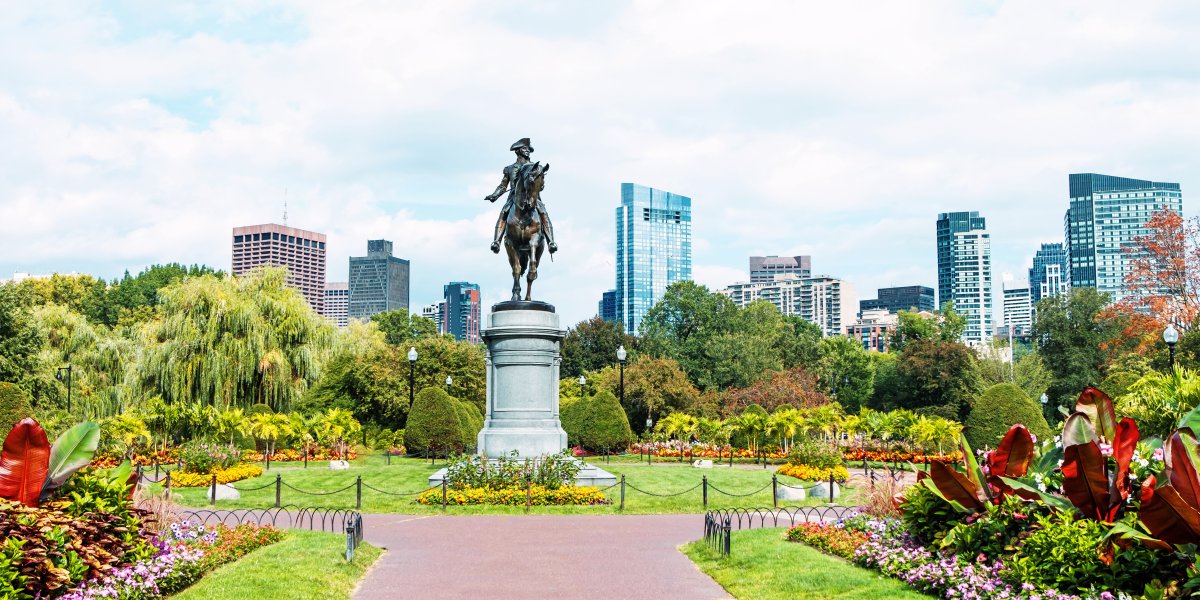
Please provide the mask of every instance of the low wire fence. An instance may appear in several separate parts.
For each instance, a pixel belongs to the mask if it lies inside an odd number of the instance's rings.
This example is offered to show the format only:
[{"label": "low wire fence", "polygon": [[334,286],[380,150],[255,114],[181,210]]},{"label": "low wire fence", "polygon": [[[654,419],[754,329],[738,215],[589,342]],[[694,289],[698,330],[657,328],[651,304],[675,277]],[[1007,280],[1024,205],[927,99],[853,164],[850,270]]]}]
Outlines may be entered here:
[{"label": "low wire fence", "polygon": [[732,531],[746,529],[792,527],[800,523],[818,522],[825,523],[839,520],[860,510],[856,507],[831,505],[820,507],[760,507],[716,509],[705,512],[703,539],[709,548],[724,557],[730,555]]},{"label": "low wire fence", "polygon": [[363,523],[361,514],[354,510],[335,508],[321,508],[287,505],[263,509],[231,509],[227,510],[178,508],[171,511],[176,518],[198,524],[235,526],[245,524],[253,524],[259,526],[269,526],[285,529],[305,530],[334,533],[344,533],[346,537],[345,557],[347,561],[352,561],[355,552],[363,540]]},{"label": "low wire fence", "polygon": [[[751,497],[771,489],[773,506],[778,507],[781,497],[787,499],[787,490],[803,491],[806,496],[816,499],[823,499],[832,504],[839,493],[839,484],[832,475],[829,480],[805,485],[792,485],[781,481],[778,475],[772,474],[770,481],[755,490],[743,492],[722,489],[710,481],[706,474],[695,485],[678,490],[654,491],[642,488],[627,480],[625,475],[621,475],[617,482],[598,490],[605,492],[616,489],[616,502],[620,510],[624,510],[627,496],[637,493],[650,497],[665,498],[676,497],[699,491],[702,510],[708,510],[711,496],[718,495],[733,498]],[[219,487],[223,485],[236,490],[239,494],[274,488],[274,509],[285,506],[285,488],[290,496],[297,494],[304,496],[321,497],[354,493],[354,510],[362,510],[364,489],[386,496],[416,499],[427,492],[440,490],[442,509],[449,505],[448,495],[449,489],[445,480],[436,485],[416,490],[400,491],[388,490],[375,486],[364,480],[362,475],[357,475],[354,481],[340,488],[329,490],[307,490],[287,482],[281,473],[276,473],[274,480],[255,486],[227,484],[219,484],[216,475],[212,475],[207,487],[207,500],[211,506],[216,506],[221,500]],[[172,488],[172,471],[156,465],[154,472],[139,469],[140,483],[160,483],[169,493]],[[532,485],[527,483],[527,508],[532,502]]]}]

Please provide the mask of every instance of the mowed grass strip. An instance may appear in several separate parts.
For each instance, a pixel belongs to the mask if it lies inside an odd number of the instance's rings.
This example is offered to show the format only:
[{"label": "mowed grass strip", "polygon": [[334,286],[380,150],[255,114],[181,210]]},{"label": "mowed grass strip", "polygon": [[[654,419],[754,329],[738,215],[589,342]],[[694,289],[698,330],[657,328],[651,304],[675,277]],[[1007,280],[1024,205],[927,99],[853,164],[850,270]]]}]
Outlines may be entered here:
[{"label": "mowed grass strip", "polygon": [[258,600],[347,599],[370,567],[381,556],[381,550],[364,542],[359,547],[352,562],[345,561],[344,554],[346,542],[345,535],[304,531],[289,531],[287,537],[280,542],[255,550],[239,560],[221,567],[205,576],[195,584],[172,598],[179,600],[222,600],[232,598],[244,598]]},{"label": "mowed grass strip", "polygon": [[682,549],[700,569],[710,576],[735,598],[762,600],[784,599],[913,600],[929,598],[900,582],[868,569],[858,567],[842,559],[822,553],[806,545],[783,540],[784,528],[769,528],[733,532],[730,557],[721,558],[701,540],[685,545]]},{"label": "mowed grass strip", "polygon": [[[240,500],[218,501],[217,508],[269,508],[275,504],[275,480],[277,473],[283,482],[280,501],[284,505],[329,508],[355,508],[357,476],[362,476],[362,512],[416,514],[441,512],[443,508],[419,505],[414,502],[416,493],[426,489],[428,476],[445,464],[440,461],[433,466],[426,460],[393,457],[390,466],[384,457],[370,456],[353,461],[349,470],[331,470],[325,462],[311,462],[307,468],[291,463],[275,464],[260,477],[239,481],[232,485],[240,490]],[[707,476],[709,484],[708,508],[749,507],[772,507],[771,479],[774,468],[717,467],[697,470],[686,463],[664,462],[651,465],[627,462],[590,461],[620,478],[626,476],[625,514],[700,513],[704,511],[702,478]],[[533,507],[538,514],[607,514],[619,512],[620,485],[604,491],[613,504],[604,506]],[[452,507],[445,510],[453,514],[513,514],[525,512],[523,506],[490,506]],[[177,488],[178,503],[194,507],[208,507],[207,488]],[[838,501],[841,505],[857,501],[855,490],[850,489]],[[798,504],[819,506],[827,503],[826,499],[810,499]],[[799,481],[781,475],[780,482],[800,486]]]}]

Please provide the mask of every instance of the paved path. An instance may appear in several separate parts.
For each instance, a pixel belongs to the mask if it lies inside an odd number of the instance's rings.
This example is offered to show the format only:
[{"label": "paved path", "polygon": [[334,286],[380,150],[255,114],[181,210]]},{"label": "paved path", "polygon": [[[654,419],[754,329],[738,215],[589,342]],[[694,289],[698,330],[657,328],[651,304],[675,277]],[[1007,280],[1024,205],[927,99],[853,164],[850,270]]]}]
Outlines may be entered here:
[{"label": "paved path", "polygon": [[638,598],[661,600],[668,598],[709,599],[730,597],[710,578],[698,570],[676,547],[701,537],[702,515],[470,516],[364,515],[366,540],[388,550],[371,571],[354,596],[361,600],[409,598],[535,599]]}]

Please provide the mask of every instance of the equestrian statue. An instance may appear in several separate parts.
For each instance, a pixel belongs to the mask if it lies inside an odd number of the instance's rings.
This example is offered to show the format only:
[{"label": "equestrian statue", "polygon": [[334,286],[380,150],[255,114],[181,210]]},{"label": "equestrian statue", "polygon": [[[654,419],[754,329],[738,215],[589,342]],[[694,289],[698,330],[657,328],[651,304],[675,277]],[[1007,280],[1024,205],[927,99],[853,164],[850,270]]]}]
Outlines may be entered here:
[{"label": "equestrian statue", "polygon": [[529,156],[533,151],[529,138],[521,138],[509,148],[517,154],[517,161],[503,169],[503,179],[494,193],[484,197],[487,201],[494,202],[507,192],[509,197],[500,212],[495,228],[491,250],[498,254],[502,240],[514,275],[511,301],[521,301],[521,275],[526,275],[525,301],[531,301],[531,286],[537,275],[537,270],[543,251],[548,247],[551,254],[558,250],[554,237],[552,224],[540,197],[549,164],[530,163]]}]

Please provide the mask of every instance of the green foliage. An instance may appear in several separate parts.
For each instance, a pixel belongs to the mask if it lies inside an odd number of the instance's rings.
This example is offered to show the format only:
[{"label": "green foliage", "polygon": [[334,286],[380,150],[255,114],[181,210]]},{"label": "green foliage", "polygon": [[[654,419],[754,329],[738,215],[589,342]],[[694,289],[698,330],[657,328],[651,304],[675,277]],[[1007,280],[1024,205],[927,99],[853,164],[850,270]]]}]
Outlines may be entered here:
[{"label": "green foliage", "polygon": [[185,279],[159,290],[161,316],[145,326],[142,332],[143,351],[134,372],[143,394],[159,395],[169,403],[199,402],[224,408],[266,404],[277,410],[289,410],[320,374],[320,366],[333,341],[334,328],[313,312],[299,292],[287,286],[287,270],[276,268],[261,268],[239,278],[221,279],[211,275]]},{"label": "green foliage", "polygon": [[459,435],[455,447],[466,449],[474,448],[477,444],[477,436],[483,425],[483,418],[474,406],[454,398],[453,405],[459,426]]},{"label": "green foliage", "polygon": [[30,294],[11,284],[2,284],[0,288],[0,381],[21,382],[33,373],[37,365],[37,354],[45,342],[44,335],[36,325],[29,307]]},{"label": "green foliage", "polygon": [[1150,372],[1133,383],[1126,394],[1116,398],[1118,412],[1135,420],[1143,437],[1156,437],[1165,440],[1183,417],[1200,403],[1200,373],[1177,365],[1171,373]]},{"label": "green foliage", "polygon": [[183,463],[183,472],[202,474],[208,474],[217,468],[225,469],[233,466],[241,462],[241,452],[236,449],[232,450],[226,446],[210,444],[201,442],[190,442],[180,447],[178,460]]},{"label": "green foliage", "polygon": [[900,383],[895,405],[886,405],[882,408],[904,408],[915,410],[931,408],[940,409],[932,414],[961,420],[968,413],[971,402],[981,388],[974,351],[959,342],[921,339],[907,342],[898,360],[896,374]]},{"label": "green foliage", "polygon": [[976,402],[964,424],[964,434],[973,448],[995,448],[1001,439],[1014,424],[1022,424],[1039,439],[1046,439],[1051,435],[1051,431],[1042,413],[1039,403],[1031,399],[1015,384],[1005,383],[992,386],[985,391]]},{"label": "green foliage", "polygon": [[807,436],[803,436],[800,441],[796,442],[788,451],[788,462],[797,465],[805,465],[816,468],[829,469],[843,465],[843,457],[841,448],[833,443]]},{"label": "green foliage", "polygon": [[384,335],[386,343],[393,345],[401,345],[406,346],[420,339],[437,336],[436,324],[430,319],[417,315],[410,314],[407,310],[403,309],[378,313],[371,316],[371,321],[377,324],[378,328]]},{"label": "green foliage", "polygon": [[121,280],[108,288],[103,308],[97,314],[88,314],[89,319],[110,326],[140,322],[153,315],[153,309],[158,305],[158,290],[186,278],[210,275],[223,278],[222,272],[203,265],[186,266],[178,263],[154,264],[131,278],[127,271]]},{"label": "green foliage", "polygon": [[637,338],[626,334],[621,323],[606,321],[598,316],[588,320],[580,322],[570,329],[561,343],[562,362],[560,372],[562,378],[574,379],[583,374],[599,370],[617,363],[617,349],[623,345],[629,353],[627,361],[633,359]]},{"label": "green foliage", "polygon": [[7,538],[0,546],[0,597],[18,600],[24,600],[32,597],[27,588],[28,577],[20,572],[20,567],[26,554],[22,549],[27,540],[12,538]]},{"label": "green foliage", "polygon": [[605,452],[620,451],[626,448],[635,439],[627,417],[615,396],[606,390],[601,390],[594,395],[568,403],[561,410],[562,424],[568,435],[568,444],[581,446],[587,450]]},{"label": "green foliage", "polygon": [[875,366],[868,353],[856,340],[843,336],[835,336],[822,339],[819,344],[820,356],[818,374],[822,390],[840,403],[850,412],[855,412],[868,401],[872,394],[874,386]]},{"label": "green foliage", "polygon": [[939,543],[949,531],[964,515],[932,489],[931,480],[927,479],[907,488],[900,508],[903,521],[908,532],[927,545]]},{"label": "green foliage", "polygon": [[441,453],[451,450],[462,451],[462,436],[464,431],[456,401],[440,385],[423,389],[416,395],[411,413],[405,431],[404,445],[410,454],[423,454],[428,452]]},{"label": "green foliage", "polygon": [[1010,365],[1007,359],[1003,359],[994,354],[978,361],[980,373],[983,384],[988,386],[1011,382],[1017,385],[1031,398],[1038,399],[1047,390],[1053,379],[1053,375],[1046,369],[1039,353],[1035,352],[1027,352]]},{"label": "green foliage", "polygon": [[1136,543],[1125,549],[1118,546],[1112,548],[1112,565],[1106,564],[1101,558],[1107,532],[1105,525],[1092,519],[1076,519],[1069,513],[1056,513],[1051,515],[1038,517],[1036,530],[1027,537],[1014,558],[1007,563],[1019,580],[1053,588],[1065,593],[1083,593],[1088,596],[1097,591],[1123,591],[1128,593],[1141,594],[1152,579],[1167,576],[1179,567],[1172,564],[1172,554],[1156,552]]},{"label": "green foliage", "polygon": [[1111,301],[1109,295],[1088,287],[1072,288],[1071,293],[1043,299],[1038,303],[1032,330],[1033,337],[1039,343],[1039,352],[1046,367],[1053,375],[1053,380],[1047,392],[1051,402],[1051,414],[1055,414],[1058,406],[1071,406],[1080,390],[1095,385],[1102,379],[1106,358],[1105,344],[1118,336],[1119,325],[1111,320],[1099,318],[1101,312]]},{"label": "green foliage", "polygon": [[33,412],[28,395],[24,390],[12,383],[0,382],[0,436],[6,436],[16,423],[24,418],[33,416]]},{"label": "green foliage", "polygon": [[455,457],[447,466],[446,480],[447,486],[457,490],[469,488],[501,489],[524,488],[529,484],[538,485],[551,489],[574,485],[576,476],[581,468],[580,463],[565,451],[556,454],[543,456],[536,459],[519,459],[516,450],[508,456],[487,458],[476,455],[466,455]]},{"label": "green foliage", "polygon": [[1053,511],[1046,504],[1027,502],[1014,495],[1005,495],[999,504],[986,504],[984,512],[975,520],[960,522],[954,525],[946,535],[941,544],[942,550],[973,557],[983,554],[993,559],[1012,554],[1015,550],[1015,545],[1025,537],[1035,523],[1035,517],[1048,516]]},{"label": "green foliage", "polygon": [[[695,407],[700,395],[678,363],[670,359],[654,358],[645,354],[641,354],[625,367],[624,409],[630,424],[640,433],[648,416],[657,420],[671,412],[690,412]],[[608,367],[589,376],[589,387],[606,390],[617,396],[620,390],[618,368]]]}]

